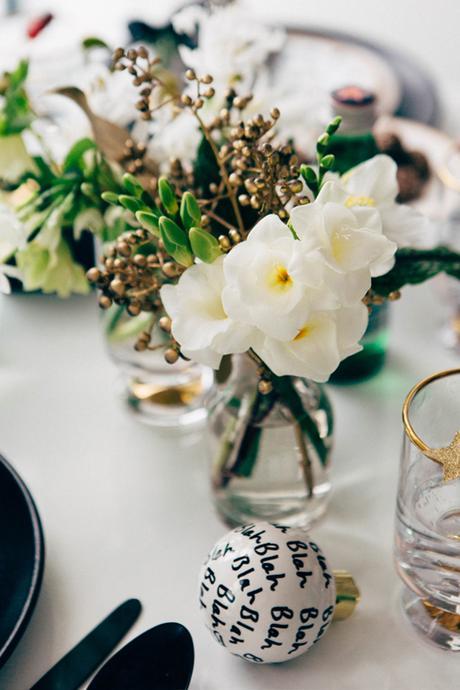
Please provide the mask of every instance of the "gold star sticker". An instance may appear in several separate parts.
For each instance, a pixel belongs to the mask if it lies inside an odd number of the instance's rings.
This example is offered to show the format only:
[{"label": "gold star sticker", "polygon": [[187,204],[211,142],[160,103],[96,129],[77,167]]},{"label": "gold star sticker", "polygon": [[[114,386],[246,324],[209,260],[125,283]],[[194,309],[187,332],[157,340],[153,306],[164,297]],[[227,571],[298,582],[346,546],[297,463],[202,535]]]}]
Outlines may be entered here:
[{"label": "gold star sticker", "polygon": [[427,449],[424,453],[426,456],[440,463],[443,467],[443,481],[449,481],[460,478],[460,430],[454,437],[450,445],[446,447],[437,449]]}]

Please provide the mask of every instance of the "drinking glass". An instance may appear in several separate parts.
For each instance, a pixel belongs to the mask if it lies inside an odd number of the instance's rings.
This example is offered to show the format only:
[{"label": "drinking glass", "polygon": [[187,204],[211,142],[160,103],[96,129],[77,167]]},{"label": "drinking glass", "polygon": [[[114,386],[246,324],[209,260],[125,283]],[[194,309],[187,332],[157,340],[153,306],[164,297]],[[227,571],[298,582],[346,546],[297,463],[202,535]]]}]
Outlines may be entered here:
[{"label": "drinking glass", "polygon": [[416,630],[437,646],[447,650],[460,651],[460,479],[457,471],[460,453],[460,368],[436,373],[415,385],[407,397],[403,409],[404,434],[397,503],[395,549],[396,568],[404,584],[402,600],[405,613]]}]

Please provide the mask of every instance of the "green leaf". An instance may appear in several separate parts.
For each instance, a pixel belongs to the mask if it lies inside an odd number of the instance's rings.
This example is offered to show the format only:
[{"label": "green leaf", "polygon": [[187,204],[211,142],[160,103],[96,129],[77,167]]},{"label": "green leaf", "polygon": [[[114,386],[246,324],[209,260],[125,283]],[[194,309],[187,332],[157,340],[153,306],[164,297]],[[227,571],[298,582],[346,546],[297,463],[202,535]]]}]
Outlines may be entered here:
[{"label": "green leaf", "polygon": [[9,81],[12,88],[16,89],[23,85],[27,78],[28,74],[29,65],[28,61],[23,59],[19,63],[17,67],[9,74]]},{"label": "green leaf", "polygon": [[72,147],[66,157],[63,164],[63,172],[65,173],[75,169],[79,171],[83,171],[84,165],[84,156],[87,151],[92,149],[96,149],[96,143],[91,139],[85,138],[76,142]]},{"label": "green leaf", "polygon": [[135,214],[136,212],[145,208],[143,203],[134,197],[127,195],[119,195],[118,198],[119,203],[125,208]]},{"label": "green leaf", "polygon": [[282,402],[288,407],[292,414],[295,421],[299,423],[305,435],[315,450],[321,463],[325,465],[327,461],[329,451],[320,435],[316,424],[305,407],[295,387],[291,377],[287,376],[273,378],[274,387],[278,393]]},{"label": "green leaf", "polygon": [[101,197],[106,203],[117,206],[119,205],[119,195],[116,193],[108,191],[106,191],[101,194]]},{"label": "green leaf", "polygon": [[137,211],[135,214],[136,218],[142,226],[146,229],[150,231],[156,236],[160,236],[159,225],[159,216],[152,212],[142,211]]},{"label": "green leaf", "polygon": [[83,39],[81,45],[84,50],[88,50],[96,48],[103,48],[108,50],[112,53],[112,50],[108,44],[103,40],[97,37],[88,37]]},{"label": "green leaf", "polygon": [[193,256],[191,251],[190,244],[185,232],[172,220],[162,215],[159,220],[159,226],[162,241],[167,252],[177,263],[187,267],[193,264]]},{"label": "green leaf", "polygon": [[187,191],[182,195],[180,210],[180,216],[185,228],[188,229],[194,226],[199,226],[201,222],[201,211],[197,201],[193,194]]},{"label": "green leaf", "polygon": [[28,62],[23,59],[12,72],[4,72],[0,80],[0,93],[2,103],[0,107],[0,136],[5,136],[19,134],[30,125],[34,116],[24,85],[28,72]]},{"label": "green leaf", "polygon": [[175,216],[178,212],[179,208],[174,189],[169,182],[166,177],[163,176],[158,179],[158,190],[161,202],[164,208],[169,215]]},{"label": "green leaf", "polygon": [[195,256],[206,263],[213,263],[222,253],[218,240],[208,232],[202,228],[196,227],[192,227],[189,233],[189,237],[192,250]]},{"label": "green leaf", "polygon": [[441,273],[445,273],[460,280],[460,253],[453,251],[446,247],[441,246],[430,250],[404,249],[397,250],[394,268],[386,274],[372,280],[372,288],[379,296],[386,296],[408,284],[417,285]]},{"label": "green leaf", "polygon": [[193,168],[195,184],[197,188],[201,190],[201,193],[204,198],[209,198],[210,194],[209,186],[213,183],[219,184],[220,180],[220,172],[218,164],[213,151],[207,139],[203,136],[199,145]]},{"label": "green leaf", "polygon": [[144,188],[137,178],[133,175],[129,173],[125,173],[122,177],[123,185],[129,194],[139,199],[141,198],[144,192]]}]

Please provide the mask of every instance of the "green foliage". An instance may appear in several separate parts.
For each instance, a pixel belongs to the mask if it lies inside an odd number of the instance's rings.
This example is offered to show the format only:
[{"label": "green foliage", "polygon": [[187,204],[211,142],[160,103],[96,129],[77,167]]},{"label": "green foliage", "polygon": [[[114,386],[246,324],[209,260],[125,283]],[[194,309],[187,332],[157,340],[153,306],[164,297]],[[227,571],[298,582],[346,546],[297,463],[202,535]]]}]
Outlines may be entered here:
[{"label": "green foliage", "polygon": [[6,136],[20,133],[30,125],[34,116],[26,91],[24,87],[28,72],[28,61],[22,60],[13,72],[5,72],[0,78],[0,95],[3,101],[0,111],[0,136]]},{"label": "green foliage", "polygon": [[133,175],[129,173],[125,173],[122,178],[123,184],[125,188],[130,194],[139,199],[143,197],[144,193],[144,189],[142,185],[137,178]]},{"label": "green foliage", "polygon": [[159,227],[159,221],[160,215],[158,215],[156,211],[137,211],[135,215],[141,226],[148,230],[158,237],[160,236]]},{"label": "green foliage", "polygon": [[172,186],[169,182],[166,177],[163,176],[158,179],[158,192],[160,197],[161,203],[169,215],[175,216],[178,212],[179,208],[175,192]]},{"label": "green foliage", "polygon": [[191,192],[185,192],[182,197],[180,208],[180,215],[183,225],[188,229],[194,226],[199,226],[201,222],[201,211],[197,201]]},{"label": "green foliage", "polygon": [[209,198],[210,194],[209,187],[212,183],[219,184],[220,180],[220,170],[214,153],[211,146],[205,137],[203,136],[199,145],[193,167],[193,171],[195,184],[204,198]]},{"label": "green foliage", "polygon": [[66,156],[62,168],[64,174],[73,171],[84,172],[85,164],[84,157],[87,151],[96,149],[96,143],[87,137],[76,142],[72,147]]},{"label": "green foliage", "polygon": [[397,250],[395,264],[392,270],[386,274],[372,280],[372,288],[377,294],[385,297],[390,293],[400,289],[406,285],[414,285],[419,284],[441,273],[446,274],[460,280],[460,253],[453,251],[446,247],[438,247],[430,250],[403,249]]},{"label": "green foliage", "polygon": [[192,250],[195,256],[204,262],[211,263],[220,256],[222,252],[218,241],[212,234],[200,227],[191,227],[189,234],[189,238]]},{"label": "green foliage", "polygon": [[83,39],[81,45],[84,50],[88,51],[96,48],[109,50],[107,51],[112,52],[112,48],[103,40],[97,37],[91,37],[93,36]]},{"label": "green foliage", "polygon": [[303,164],[300,169],[300,173],[307,186],[312,192],[315,197],[319,194],[324,180],[324,175],[329,171],[333,169],[335,162],[335,155],[327,153],[330,142],[330,138],[337,130],[341,123],[341,117],[337,115],[327,126],[324,132],[320,136],[317,141],[316,148],[316,154],[318,169],[318,173],[310,166]]},{"label": "green foliage", "polygon": [[160,216],[159,223],[160,235],[166,250],[171,257],[179,264],[186,267],[192,265],[193,261],[193,256],[189,240],[185,231],[181,228],[171,219],[165,216]]}]

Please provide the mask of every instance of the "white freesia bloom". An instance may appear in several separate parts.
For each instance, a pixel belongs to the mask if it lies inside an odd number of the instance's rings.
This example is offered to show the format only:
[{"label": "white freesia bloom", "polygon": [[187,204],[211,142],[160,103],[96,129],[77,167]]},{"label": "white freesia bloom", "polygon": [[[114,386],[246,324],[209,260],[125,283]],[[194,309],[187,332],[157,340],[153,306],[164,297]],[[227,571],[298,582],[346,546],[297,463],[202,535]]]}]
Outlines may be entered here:
[{"label": "white freesia bloom", "polygon": [[164,285],[161,290],[161,297],[166,310],[172,320],[172,333],[181,346],[181,350],[186,357],[217,369],[223,354],[245,352],[250,346],[253,329],[249,326],[237,322],[227,316],[222,303],[222,291],[224,282],[223,265],[224,257],[219,257],[213,264],[200,263],[190,267],[183,274],[176,285]]},{"label": "white freesia bloom", "polygon": [[260,220],[250,233],[248,239],[238,245],[225,257],[224,264],[225,285],[222,298],[226,312],[234,319],[253,325],[266,334],[282,340],[290,340],[297,332],[302,322],[312,308],[331,308],[337,305],[332,294],[323,283],[323,262],[319,254],[296,240],[289,228],[273,213]]},{"label": "white freesia bloom", "polygon": [[399,192],[399,188],[397,180],[397,165],[389,156],[381,154],[374,157],[353,168],[340,178],[344,193],[344,204],[358,216],[373,207],[379,211],[382,222],[382,230],[385,236],[394,242],[400,247],[428,247],[433,245],[435,228],[430,220],[409,206],[396,203],[396,198]]},{"label": "white freesia bloom", "polygon": [[368,324],[368,310],[361,302],[353,307],[313,313],[305,322],[294,338],[287,342],[267,337],[259,344],[254,344],[254,350],[277,376],[288,375],[307,377],[320,382],[327,381],[332,372],[336,369],[342,359],[361,350],[359,342]]},{"label": "white freesia bloom", "polygon": [[360,213],[355,213],[355,208],[347,208],[345,201],[345,193],[338,182],[327,181],[315,202],[294,208],[291,212],[290,222],[299,238],[313,249],[320,251],[326,264],[326,281],[336,293],[341,303],[347,307],[363,298],[371,284],[371,277],[385,274],[392,268],[397,245],[386,238],[382,231],[381,216],[375,207],[360,207]]}]

